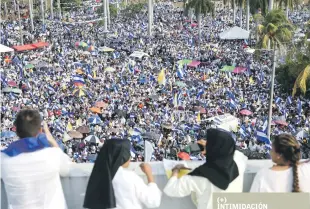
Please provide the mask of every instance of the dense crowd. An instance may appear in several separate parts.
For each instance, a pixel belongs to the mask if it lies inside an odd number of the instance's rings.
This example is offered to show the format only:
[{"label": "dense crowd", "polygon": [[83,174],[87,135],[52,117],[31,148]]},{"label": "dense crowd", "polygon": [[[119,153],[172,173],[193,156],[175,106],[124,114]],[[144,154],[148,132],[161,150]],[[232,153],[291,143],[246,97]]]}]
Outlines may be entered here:
[{"label": "dense crowd", "polygon": [[[30,32],[30,20],[26,18],[22,22],[24,44],[39,42],[47,42],[49,46],[39,49],[5,54],[1,54],[1,63],[2,108],[1,145],[3,149],[16,139],[13,122],[18,110],[27,107],[31,107],[39,110],[43,119],[47,122],[63,150],[76,162],[92,162],[106,139],[115,137],[128,138],[132,143],[132,160],[143,160],[144,140],[150,141],[154,150],[152,160],[160,160],[164,158],[177,159],[180,153],[187,153],[192,160],[203,158],[193,145],[205,127],[213,124],[206,123],[208,118],[229,113],[239,120],[237,129],[231,130],[236,142],[236,146],[250,158],[260,159],[269,157],[270,140],[257,133],[266,133],[267,127],[268,107],[271,71],[272,66],[271,53],[264,53],[259,60],[254,59],[253,54],[247,50],[250,44],[254,45],[256,41],[240,40],[228,41],[219,39],[219,33],[233,26],[227,19],[232,19],[232,13],[228,10],[217,11],[214,18],[208,15],[203,18],[202,41],[197,38],[198,26],[183,16],[181,11],[169,3],[157,3],[154,8],[154,25],[152,37],[147,36],[147,13],[140,13],[131,18],[121,14],[111,20],[108,33],[103,33],[103,26],[96,23],[77,24],[58,21],[46,21],[46,25],[42,27],[40,20],[35,20],[35,31]],[[273,111],[272,136],[287,132],[296,136],[302,145],[304,158],[308,158],[308,143],[310,120],[310,101],[302,96],[296,97],[280,93],[279,85],[275,83],[275,89]],[[6,20],[2,22],[1,43],[8,46],[20,45],[18,20]],[[63,16],[68,20],[87,20],[98,15],[87,10],[73,10]],[[290,19],[304,31],[303,24],[310,15],[306,12],[291,13]],[[190,65],[196,61],[201,63],[197,65]],[[256,25],[251,21],[251,29]]]}]

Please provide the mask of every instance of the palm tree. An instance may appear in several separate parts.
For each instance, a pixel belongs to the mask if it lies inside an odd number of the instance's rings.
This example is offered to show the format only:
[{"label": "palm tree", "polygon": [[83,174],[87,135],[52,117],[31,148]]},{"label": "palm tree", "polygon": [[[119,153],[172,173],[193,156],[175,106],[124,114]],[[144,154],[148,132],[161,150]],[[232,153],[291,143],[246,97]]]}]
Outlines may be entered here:
[{"label": "palm tree", "polygon": [[260,40],[258,43],[260,48],[268,48],[269,43],[270,41],[271,46],[274,50],[282,45],[291,41],[292,37],[293,26],[290,24],[282,10],[273,10],[267,14],[263,23],[263,24],[258,26],[258,31],[260,35]]},{"label": "palm tree", "polygon": [[279,6],[280,6],[284,5],[286,9],[286,16],[288,19],[288,14],[289,14],[288,10],[291,9],[293,9],[293,6],[295,6],[299,4],[301,2],[298,0],[277,0],[278,4],[279,2]]},{"label": "palm tree", "polygon": [[303,94],[305,94],[307,89],[306,87],[307,79],[310,79],[310,64],[308,65],[307,65],[305,69],[300,73],[295,82],[293,89],[292,95],[294,96],[296,94],[297,88],[301,88],[300,89]]},{"label": "palm tree", "polygon": [[255,22],[255,28],[256,42],[260,41],[259,40],[259,29],[258,31],[259,27],[258,26],[263,23],[264,17],[260,14],[258,13],[253,15],[253,19]]},{"label": "palm tree", "polygon": [[201,36],[201,25],[202,17],[203,13],[205,15],[208,13],[212,13],[213,16],[214,12],[214,4],[209,0],[191,0],[187,5],[187,9],[191,8],[195,11],[196,17],[198,21],[199,38],[199,42],[200,44]]},{"label": "palm tree", "polygon": [[273,98],[274,88],[275,70],[276,54],[276,50],[288,42],[291,41],[292,37],[293,26],[290,24],[282,10],[271,10],[266,16],[264,21],[262,25],[258,28],[261,36],[260,40],[258,43],[259,48],[267,49],[271,46],[273,50],[273,65],[271,78],[271,82],[270,97],[269,105],[268,126],[268,136],[270,139],[271,129],[272,112]]}]

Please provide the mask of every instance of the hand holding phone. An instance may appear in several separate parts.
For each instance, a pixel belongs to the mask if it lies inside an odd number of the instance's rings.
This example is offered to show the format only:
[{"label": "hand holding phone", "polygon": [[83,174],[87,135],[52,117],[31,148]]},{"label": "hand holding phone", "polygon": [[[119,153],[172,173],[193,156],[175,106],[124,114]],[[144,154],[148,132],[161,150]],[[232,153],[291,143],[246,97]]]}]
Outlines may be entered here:
[{"label": "hand holding phone", "polygon": [[46,136],[48,141],[52,147],[59,147],[58,143],[56,141],[52,135],[49,130],[49,128],[46,122],[47,121],[43,121],[42,123],[43,127],[43,130]]}]

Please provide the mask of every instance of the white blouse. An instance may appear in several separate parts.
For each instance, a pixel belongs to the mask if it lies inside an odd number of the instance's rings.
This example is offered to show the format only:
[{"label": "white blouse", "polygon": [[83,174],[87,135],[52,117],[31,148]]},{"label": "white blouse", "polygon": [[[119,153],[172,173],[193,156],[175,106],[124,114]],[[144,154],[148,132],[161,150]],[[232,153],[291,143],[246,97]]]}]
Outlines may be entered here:
[{"label": "white blouse", "polygon": [[144,205],[149,208],[155,208],[160,206],[162,193],[159,189],[156,183],[145,184],[142,178],[137,175],[134,171],[131,171],[122,167],[120,167],[117,172],[112,181],[113,186],[116,200],[116,209],[142,209]]},{"label": "white blouse", "polygon": [[[292,190],[293,179],[293,175],[292,168],[290,168],[286,170],[280,171],[275,171],[270,169],[272,168],[262,168],[256,175],[252,184],[250,192],[291,192]],[[310,162],[306,162],[308,163],[303,163],[298,166],[298,170],[299,184],[300,190],[303,192],[309,193],[310,191]]]},{"label": "white blouse", "polygon": [[195,176],[185,175],[179,179],[175,176],[170,178],[167,184],[164,189],[164,193],[172,197],[184,197],[190,195],[192,196],[193,202],[197,205],[197,209],[213,209],[212,204],[212,194],[215,192],[242,192],[243,188],[243,180],[244,172],[246,167],[247,157],[240,152],[236,150],[234,158],[239,170],[239,175],[234,181],[230,183],[229,187],[225,190],[220,189],[214,185],[206,178]]}]

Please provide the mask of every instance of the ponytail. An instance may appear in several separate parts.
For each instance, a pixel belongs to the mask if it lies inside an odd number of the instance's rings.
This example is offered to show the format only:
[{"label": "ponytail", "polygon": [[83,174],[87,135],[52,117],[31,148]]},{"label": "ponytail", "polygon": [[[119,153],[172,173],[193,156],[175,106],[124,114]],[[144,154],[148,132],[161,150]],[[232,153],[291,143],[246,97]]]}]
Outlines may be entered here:
[{"label": "ponytail", "polygon": [[299,184],[298,169],[298,162],[296,162],[292,164],[293,174],[293,188],[292,192],[300,192]]}]

